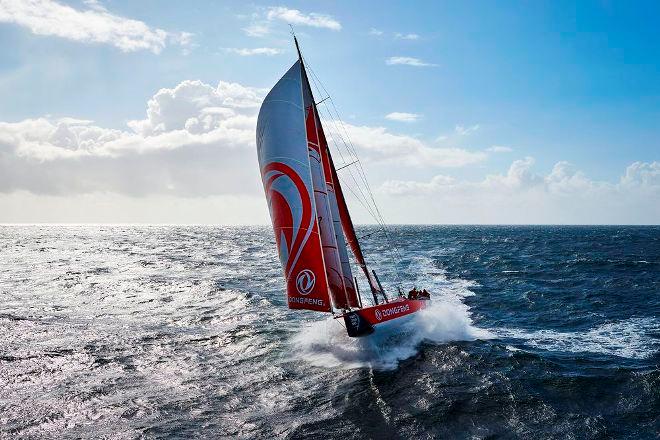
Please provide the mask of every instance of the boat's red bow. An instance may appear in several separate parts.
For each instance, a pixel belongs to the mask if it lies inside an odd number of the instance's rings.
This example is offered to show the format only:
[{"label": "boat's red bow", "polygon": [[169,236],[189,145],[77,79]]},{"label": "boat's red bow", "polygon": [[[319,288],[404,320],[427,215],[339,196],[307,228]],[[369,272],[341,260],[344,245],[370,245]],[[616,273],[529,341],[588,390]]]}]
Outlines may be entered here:
[{"label": "boat's red bow", "polygon": [[355,310],[337,317],[343,317],[345,321],[348,334],[350,337],[363,336],[373,333],[375,325],[411,314],[425,308],[428,302],[427,300],[416,300],[398,297],[390,302]]}]

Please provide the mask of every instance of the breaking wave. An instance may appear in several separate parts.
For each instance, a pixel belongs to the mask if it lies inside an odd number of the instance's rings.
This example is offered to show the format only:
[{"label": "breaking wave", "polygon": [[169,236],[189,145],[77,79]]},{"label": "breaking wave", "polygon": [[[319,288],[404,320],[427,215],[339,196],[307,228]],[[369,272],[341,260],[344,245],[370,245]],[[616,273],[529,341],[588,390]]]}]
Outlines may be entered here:
[{"label": "breaking wave", "polygon": [[464,280],[448,280],[442,271],[433,267],[432,260],[426,256],[414,260],[411,270],[418,274],[415,280],[416,285],[430,286],[433,298],[428,307],[417,313],[378,325],[375,332],[371,335],[359,338],[348,338],[341,319],[330,319],[305,325],[292,340],[292,349],[298,357],[316,366],[330,368],[352,368],[369,367],[386,370],[396,368],[400,361],[414,356],[418,353],[421,342],[444,343],[454,341],[469,341],[492,338],[492,334],[488,331],[474,326],[470,314],[469,308],[461,299],[475,294],[468,289],[475,283]]},{"label": "breaking wave", "polygon": [[660,319],[654,318],[633,318],[625,320],[604,324],[583,332],[564,332],[549,330],[528,331],[512,328],[505,328],[492,331],[498,338],[508,338],[516,340],[522,340],[526,346],[547,351],[579,353],[594,353],[617,356],[632,359],[649,359],[660,350],[660,340],[656,337],[660,330]]}]

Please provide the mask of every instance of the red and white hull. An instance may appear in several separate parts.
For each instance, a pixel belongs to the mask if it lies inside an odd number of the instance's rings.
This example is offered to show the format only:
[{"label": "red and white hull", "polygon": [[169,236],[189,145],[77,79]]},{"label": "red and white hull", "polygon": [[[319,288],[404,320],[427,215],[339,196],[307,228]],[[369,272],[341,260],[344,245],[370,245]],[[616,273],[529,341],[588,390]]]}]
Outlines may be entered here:
[{"label": "red and white hull", "polygon": [[342,315],[346,324],[347,331],[349,336],[354,337],[365,336],[372,333],[376,325],[418,312],[427,306],[429,300],[415,300],[398,297],[389,302],[370,307],[355,310]]},{"label": "red and white hull", "polygon": [[370,307],[360,309],[355,311],[372,325],[374,325],[414,313],[425,308],[427,304],[427,300],[414,300],[398,297],[390,302]]}]

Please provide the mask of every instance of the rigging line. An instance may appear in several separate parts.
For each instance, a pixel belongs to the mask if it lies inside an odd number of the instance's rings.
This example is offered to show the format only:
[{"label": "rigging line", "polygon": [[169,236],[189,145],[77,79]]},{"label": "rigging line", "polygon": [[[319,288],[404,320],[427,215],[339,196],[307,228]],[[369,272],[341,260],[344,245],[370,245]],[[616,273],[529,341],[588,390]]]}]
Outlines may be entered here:
[{"label": "rigging line", "polygon": [[[377,206],[372,207],[368,199],[364,194],[361,188],[352,172],[348,170],[358,189],[362,197],[357,194],[350,185],[348,185],[345,179],[341,179],[349,190],[355,196],[358,201],[370,214],[383,231],[386,232],[384,228],[382,214],[379,219],[379,213],[373,211]],[[346,142],[342,135],[332,114],[327,108],[326,110],[335,129],[335,132],[340,138],[345,145],[348,154],[350,152],[351,148]],[[332,142],[342,158],[343,161],[346,162],[340,147],[336,140],[336,136],[333,135]],[[312,81],[317,91],[320,92],[317,79],[312,76]],[[394,275],[400,290],[401,281],[397,272],[395,272]],[[390,242],[390,249],[394,248],[393,247],[391,240],[387,234],[385,234],[386,241]],[[366,184],[364,173],[361,178]],[[317,108],[320,117],[322,110]],[[351,156],[357,156],[354,152]],[[373,201],[373,195],[371,197]]]},{"label": "rigging line", "polygon": [[[354,191],[352,191],[354,194],[376,222],[379,223],[379,220],[374,208],[369,201],[369,199],[362,190],[360,185],[350,169],[348,171],[356,186],[360,195],[359,195]],[[331,140],[340,156],[342,160],[346,163],[347,161],[337,143],[335,137],[332,137]],[[333,126],[335,126],[335,130],[337,130],[336,123],[330,114],[331,121]],[[341,179],[346,187],[350,187],[347,182],[343,179]]]},{"label": "rigging line", "polygon": [[[379,219],[377,215],[373,210],[374,209],[363,194],[364,200],[358,193],[345,179],[340,177],[340,179],[343,183],[343,186],[349,190],[364,209],[368,211],[372,217],[379,224]],[[340,153],[341,153],[341,149],[338,148],[339,147],[336,143],[336,140],[332,140]],[[378,230],[377,233],[382,233],[382,231]],[[359,184],[356,188],[360,189]],[[354,180],[355,180],[355,176],[352,176]]]},{"label": "rigging line", "polygon": [[[365,183],[366,188],[376,211],[377,216],[376,221],[382,228],[387,241],[394,252],[398,260],[402,260],[398,247],[394,244],[379,208],[376,202],[372,191],[361,163],[358,161],[358,170],[360,173],[361,180]],[[324,100],[329,98],[336,115],[350,145],[346,143],[341,133],[338,133],[342,141],[345,145],[347,149],[353,156],[357,157],[356,149],[340,116],[333,99],[323,84],[309,64],[307,62],[307,66],[312,74],[312,79],[318,91],[318,84],[328,96]],[[334,118],[329,108],[328,111],[335,127]],[[398,272],[395,272],[395,276],[400,283]]]},{"label": "rigging line", "polygon": [[341,170],[358,162],[359,160],[359,159],[344,165],[339,168],[336,169],[336,171],[340,171]]},{"label": "rigging line", "polygon": [[[393,245],[389,232],[381,212],[376,202],[374,197],[363,167],[360,162],[358,165],[358,170],[365,185],[372,202],[377,215],[380,221],[378,223],[382,226],[388,242],[392,245],[392,249],[395,251],[400,261],[401,256],[398,250],[397,246]],[[357,156],[356,148],[355,147],[340,116],[333,99],[329,98],[332,104],[340,124],[350,144],[351,153],[355,156]],[[316,79],[321,83],[321,88],[323,86],[318,76]],[[345,143],[343,137],[340,133],[340,136]],[[315,77],[316,75],[312,70],[312,73]],[[347,144],[347,149],[350,147]]]},{"label": "rigging line", "polygon": [[[363,168],[360,162],[358,171],[361,172],[359,176],[369,191],[369,196],[371,200],[370,206],[373,202],[374,207],[377,211],[375,217],[375,219],[379,225],[384,226],[384,219],[378,208],[373,196],[373,192],[371,190]],[[335,128],[337,130],[337,134],[345,145],[347,149],[353,156],[357,156],[354,145],[353,148],[347,143],[338,127],[332,114],[328,109],[328,112]],[[351,142],[346,129],[345,126],[341,126],[349,139],[349,142]],[[315,86],[318,78],[313,78]],[[339,119],[339,123],[343,125],[343,120]],[[338,117],[340,118],[337,111],[335,105],[335,111]],[[341,152],[339,148],[338,149],[341,155]],[[313,75],[316,76],[313,72],[312,70]]]},{"label": "rigging line", "polygon": [[[357,157],[356,149],[352,142],[345,126],[331,96],[327,91],[320,80],[311,67],[310,68],[315,85],[318,82],[330,99],[334,110],[340,125],[337,124],[331,110],[327,109],[329,115],[332,120],[335,127],[336,134],[341,140],[344,143],[347,150],[351,155]],[[361,163],[360,162],[358,169],[359,175],[369,193],[369,195],[376,211],[377,217],[377,223],[385,223],[381,213],[379,211],[372,192]],[[348,143],[347,143],[342,132],[342,129],[348,140]]]},{"label": "rigging line", "polygon": [[[363,192],[360,185],[350,169],[348,171],[356,186],[360,195],[353,191],[358,199],[362,199],[361,203],[369,212],[372,218],[378,223],[380,223],[380,219],[375,211],[375,207],[372,207],[368,197]],[[330,112],[326,110],[330,118],[330,121],[335,128],[335,132],[345,144],[347,151],[352,156],[356,156],[350,152],[350,149],[341,135],[334,118]],[[344,163],[348,162],[344,156],[342,150],[336,140],[334,135],[331,140]],[[312,77],[315,87],[319,90],[316,80]],[[345,186],[349,186],[345,179],[339,179],[342,180]]]},{"label": "rigging line", "polygon": [[345,187],[355,196],[357,201],[366,209],[371,213],[367,204],[366,206],[362,200],[361,200],[353,189],[350,185],[346,185]]},{"label": "rigging line", "polygon": [[[369,209],[371,215],[383,231],[383,232],[387,232],[385,229],[384,219],[382,215],[379,211],[374,211],[378,208],[373,197],[373,194],[369,194],[371,199],[371,203],[369,203],[369,198],[362,192],[361,188],[352,172],[348,171],[351,177],[355,182],[358,187],[362,196],[367,200],[367,205],[373,209]],[[327,111],[329,116],[332,123],[335,128],[335,133],[341,140],[344,144],[347,150],[347,152],[353,156],[358,156],[353,145],[353,148],[347,143],[338,127],[332,112],[328,109]],[[319,87],[318,83],[321,82],[311,68],[310,69],[312,72],[312,79],[318,91]],[[368,181],[366,180],[366,176],[362,168],[360,172],[359,176],[365,185],[366,188],[368,185]],[[333,142],[343,160],[345,161],[343,154],[336,141],[333,136]],[[337,115],[339,119],[340,117],[337,110],[335,105],[335,111]],[[387,241],[391,241],[386,233],[385,237]],[[347,130],[343,127],[345,133],[348,136]],[[391,248],[393,247],[391,242],[390,244]],[[344,123],[341,120],[340,118],[340,123]],[[323,87],[322,83],[320,87]],[[372,207],[371,205],[375,205]],[[350,136],[349,139],[350,142]]]},{"label": "rigging line", "polygon": [[[361,179],[364,183],[374,207],[376,216],[369,208],[370,213],[379,225],[382,230],[391,250],[394,252],[396,258],[400,261],[402,260],[398,247],[393,243],[381,212],[377,204],[363,168],[361,162],[358,162],[358,169]],[[306,64],[312,74],[312,80],[318,92],[320,86],[325,92],[327,96],[324,100],[329,98],[338,120],[350,144],[348,144],[341,133],[337,128],[333,115],[329,108],[327,110],[338,135],[344,144],[348,152],[357,157],[356,149],[340,116],[333,99],[307,61]],[[366,198],[355,178],[349,168],[349,173],[355,182],[362,195]],[[341,150],[333,137],[333,141],[338,151],[344,160]],[[398,271],[395,271],[395,276],[400,287],[401,282],[399,276]],[[366,204],[371,207],[371,203]]]},{"label": "rigging line", "polygon": [[[362,190],[362,187],[350,169],[346,169],[349,175],[355,184],[357,191],[353,191],[357,198],[360,199],[376,222],[378,222],[378,218],[377,214],[369,201],[369,199]],[[334,144],[337,151],[344,162],[346,161],[335,139],[332,139],[333,144]],[[337,176],[340,178],[340,182],[345,186],[350,188],[351,187],[350,183],[345,180],[347,179]]]}]

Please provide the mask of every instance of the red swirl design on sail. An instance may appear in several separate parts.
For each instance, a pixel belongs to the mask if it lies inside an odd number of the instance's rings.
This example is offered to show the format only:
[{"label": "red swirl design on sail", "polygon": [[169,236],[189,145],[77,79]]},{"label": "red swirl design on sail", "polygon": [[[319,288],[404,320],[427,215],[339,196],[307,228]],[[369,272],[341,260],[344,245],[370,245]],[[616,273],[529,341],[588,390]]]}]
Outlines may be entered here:
[{"label": "red swirl design on sail", "polygon": [[[312,230],[313,224],[313,212],[311,200],[305,183],[295,170],[282,162],[271,162],[264,167],[262,172],[266,194],[271,203],[271,212],[277,245],[281,249],[281,237],[284,236],[288,253],[285,265],[285,273],[288,278]],[[288,200],[287,195],[273,188],[273,184],[280,178],[288,178],[293,184],[297,191],[298,200]],[[301,213],[299,223],[295,224],[294,210],[291,205],[300,203]],[[266,176],[270,173],[272,173],[267,179]]]}]

